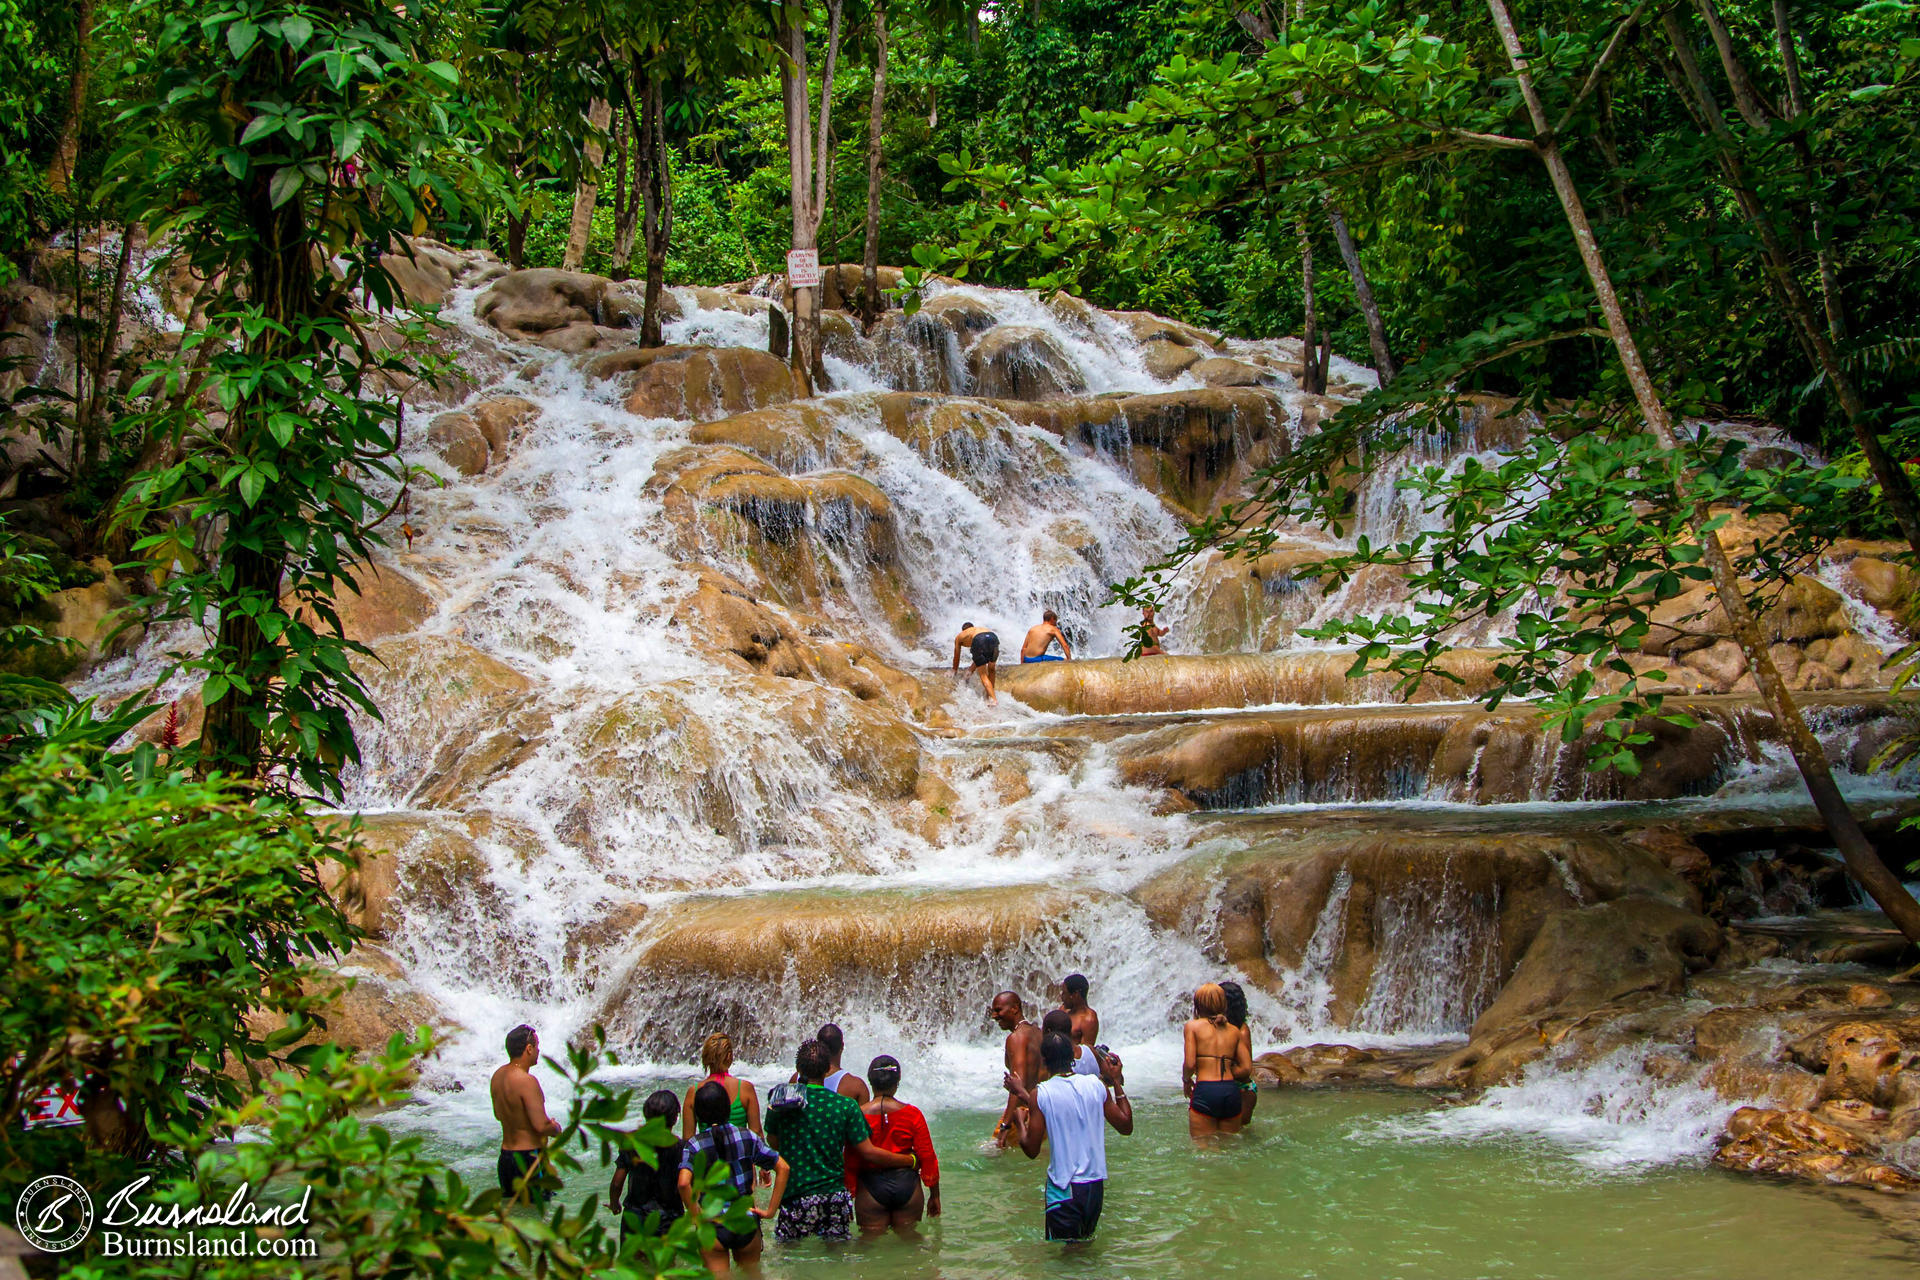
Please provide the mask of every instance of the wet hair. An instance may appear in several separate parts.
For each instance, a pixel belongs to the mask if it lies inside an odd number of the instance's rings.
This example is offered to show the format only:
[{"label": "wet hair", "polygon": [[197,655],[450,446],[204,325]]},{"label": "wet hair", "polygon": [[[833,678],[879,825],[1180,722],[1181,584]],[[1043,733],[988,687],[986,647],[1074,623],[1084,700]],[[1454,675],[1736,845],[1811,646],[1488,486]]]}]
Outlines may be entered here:
[{"label": "wet hair", "polygon": [[996,1005],[1003,1000],[1010,1002],[1015,1013],[1024,1013],[1024,1006],[1020,996],[1009,989],[996,994],[992,1002]]},{"label": "wet hair", "polygon": [[817,1082],[822,1080],[831,1067],[831,1053],[823,1043],[815,1038],[802,1043],[796,1054],[795,1063],[796,1070],[802,1082]]},{"label": "wet hair", "polygon": [[643,1104],[642,1115],[645,1120],[664,1119],[670,1130],[677,1121],[681,1108],[680,1098],[672,1091],[663,1089],[651,1093]]},{"label": "wet hair", "polygon": [[703,1041],[700,1052],[701,1063],[710,1074],[719,1074],[724,1072],[734,1059],[734,1051],[730,1036],[723,1032],[717,1032],[710,1035]]},{"label": "wet hair", "polygon": [[505,1038],[505,1048],[510,1059],[518,1059],[525,1051],[529,1043],[538,1036],[534,1028],[526,1024],[521,1024],[508,1032]]},{"label": "wet hair", "polygon": [[696,1121],[704,1127],[728,1122],[730,1116],[732,1101],[724,1087],[717,1082],[709,1081],[694,1091],[693,1108]]},{"label": "wet hair", "polygon": [[963,623],[962,630],[972,629],[976,625],[971,621],[967,621]]},{"label": "wet hair", "polygon": [[1071,1039],[1072,1031],[1071,1015],[1065,1010],[1058,1009],[1047,1012],[1041,1021],[1042,1034],[1052,1033],[1066,1035]]},{"label": "wet hair", "polygon": [[881,1054],[872,1059],[867,1070],[867,1077],[874,1094],[892,1094],[897,1088],[901,1079],[901,1068],[899,1062],[891,1055]]},{"label": "wet hair", "polygon": [[1234,981],[1228,980],[1218,984],[1226,997],[1226,1016],[1229,1023],[1237,1027],[1246,1027],[1248,1018],[1248,1002],[1244,991],[1240,984]]},{"label": "wet hair", "polygon": [[1057,614],[1052,610],[1046,610],[1043,614],[1043,621],[1057,624]]},{"label": "wet hair", "polygon": [[828,1023],[819,1028],[815,1039],[827,1049],[832,1059],[838,1060],[844,1052],[844,1034],[836,1024]]},{"label": "wet hair", "polygon": [[1040,1047],[1042,1062],[1050,1073],[1063,1074],[1069,1072],[1075,1059],[1075,1049],[1069,1036],[1055,1032],[1043,1035]]},{"label": "wet hair", "polygon": [[1194,993],[1194,1006],[1197,1016],[1208,1019],[1220,1026],[1227,1026],[1227,997],[1221,986],[1214,983],[1206,983],[1197,988]]},{"label": "wet hair", "polygon": [[1072,973],[1062,979],[1061,986],[1064,993],[1076,995],[1084,999],[1088,992],[1088,980],[1082,975],[1078,973]]}]

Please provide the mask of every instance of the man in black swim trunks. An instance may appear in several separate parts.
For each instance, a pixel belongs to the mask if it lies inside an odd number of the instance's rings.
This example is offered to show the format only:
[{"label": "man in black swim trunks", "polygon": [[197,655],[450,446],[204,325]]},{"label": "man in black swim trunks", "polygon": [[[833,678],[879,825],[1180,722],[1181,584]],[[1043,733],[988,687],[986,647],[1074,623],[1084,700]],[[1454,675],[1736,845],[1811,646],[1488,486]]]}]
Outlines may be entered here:
[{"label": "man in black swim trunks", "polygon": [[508,1033],[504,1044],[510,1060],[491,1075],[490,1090],[493,1110],[503,1132],[496,1172],[503,1196],[511,1200],[524,1181],[528,1203],[541,1204],[551,1193],[551,1187],[539,1187],[533,1174],[547,1139],[561,1134],[563,1128],[545,1113],[543,1089],[530,1073],[539,1058],[539,1042],[534,1028],[521,1024]]},{"label": "man in black swim trunks", "polygon": [[999,641],[996,633],[977,627],[969,620],[955,637],[951,669],[957,674],[963,646],[969,651],[972,663],[972,672],[979,675],[989,703],[997,705],[995,686],[995,671],[999,650]]}]

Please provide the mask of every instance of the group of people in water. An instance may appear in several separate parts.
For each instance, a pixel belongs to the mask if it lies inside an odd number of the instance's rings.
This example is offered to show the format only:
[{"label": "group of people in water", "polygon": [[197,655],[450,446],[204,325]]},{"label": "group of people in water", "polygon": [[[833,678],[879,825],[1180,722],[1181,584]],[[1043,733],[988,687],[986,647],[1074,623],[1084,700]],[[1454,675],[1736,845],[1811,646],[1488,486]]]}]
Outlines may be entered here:
[{"label": "group of people in water", "polygon": [[[662,1232],[695,1204],[696,1175],[718,1166],[734,1200],[746,1199],[754,1225],[745,1233],[722,1228],[702,1258],[716,1277],[757,1260],[763,1247],[761,1223],[770,1221],[779,1242],[912,1232],[923,1218],[941,1216],[940,1168],[925,1115],[897,1096],[903,1074],[899,1059],[884,1053],[869,1061],[864,1079],[843,1067],[844,1035],[830,1023],[798,1047],[792,1077],[761,1096],[753,1082],[733,1074],[734,1048],[726,1033],[709,1034],[699,1050],[705,1077],[684,1091],[657,1090],[643,1102],[643,1120],[660,1119],[680,1139],[655,1151],[652,1167],[630,1152],[618,1157],[607,1207],[621,1216],[622,1232]],[[1008,1097],[990,1141],[1034,1159],[1049,1151],[1042,1198],[1044,1230],[1049,1241],[1090,1239],[1100,1220],[1107,1177],[1106,1131],[1129,1136],[1135,1124],[1120,1057],[1099,1041],[1100,1016],[1088,1003],[1089,983],[1073,973],[1059,983],[1060,1004],[1034,1025],[1019,994],[1004,990],[991,1000],[987,1015],[1005,1032],[1003,1087]],[[1194,1017],[1185,1023],[1182,1078],[1192,1136],[1238,1132],[1250,1121],[1256,1104],[1246,997],[1237,983],[1207,983],[1194,991]],[[503,1136],[497,1172],[503,1194],[534,1193],[541,1150],[561,1127],[546,1115],[543,1093],[530,1071],[539,1058],[538,1035],[522,1025],[505,1038],[509,1061],[495,1072],[489,1087]],[[756,1184],[771,1188],[766,1206],[753,1205]]]},{"label": "group of people in water", "polygon": [[[970,675],[979,678],[988,702],[997,705],[996,674],[1000,651],[998,633],[968,620],[954,637],[951,669],[957,676],[963,651],[971,660]],[[1022,642],[1020,660],[1024,664],[1073,660],[1071,645],[1059,624],[1057,614],[1051,609],[1044,611],[1041,621],[1030,628]],[[1145,639],[1139,656],[1162,656],[1165,652],[1160,643],[1168,629],[1157,625],[1154,606],[1144,606],[1139,632]],[[1060,647],[1058,655],[1051,651],[1055,643]]]}]

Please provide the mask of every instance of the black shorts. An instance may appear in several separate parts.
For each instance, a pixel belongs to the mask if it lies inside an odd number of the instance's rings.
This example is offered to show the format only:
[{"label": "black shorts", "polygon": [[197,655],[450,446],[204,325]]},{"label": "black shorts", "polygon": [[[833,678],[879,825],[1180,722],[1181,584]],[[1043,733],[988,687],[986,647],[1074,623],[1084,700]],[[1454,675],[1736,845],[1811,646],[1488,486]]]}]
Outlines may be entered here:
[{"label": "black shorts", "polygon": [[[521,1179],[537,1162],[539,1155],[538,1151],[512,1151],[502,1149],[497,1162],[497,1176],[503,1197],[512,1198]],[[537,1174],[527,1187],[527,1202],[537,1205],[545,1203],[552,1193],[552,1186],[542,1185],[548,1180]]]},{"label": "black shorts", "polygon": [[719,1245],[729,1250],[738,1251],[753,1243],[760,1233],[760,1219],[755,1218],[753,1228],[748,1233],[739,1233],[724,1227],[716,1227],[716,1240]]},{"label": "black shorts", "polygon": [[911,1202],[918,1183],[918,1174],[912,1168],[898,1168],[862,1172],[859,1176],[860,1187],[883,1209],[891,1213],[905,1209]]},{"label": "black shorts", "polygon": [[621,1225],[622,1240],[631,1231],[635,1232],[644,1231],[650,1220],[654,1222],[654,1228],[649,1234],[663,1237],[668,1229],[684,1213],[684,1206],[677,1202],[670,1205],[650,1201],[643,1203],[629,1202],[625,1205]]},{"label": "black shorts", "polygon": [[991,632],[978,632],[970,642],[970,653],[973,666],[978,667],[996,664],[999,651],[999,643],[997,635]]},{"label": "black shorts", "polygon": [[1068,1189],[1069,1195],[1065,1201],[1048,1205],[1045,1212],[1045,1234],[1048,1241],[1071,1241],[1092,1238],[1103,1209],[1104,1181],[1074,1182]]},{"label": "black shorts", "polygon": [[1209,1081],[1195,1083],[1189,1106],[1192,1111],[1216,1120],[1235,1119],[1240,1116],[1242,1108],[1241,1090],[1234,1081]]}]

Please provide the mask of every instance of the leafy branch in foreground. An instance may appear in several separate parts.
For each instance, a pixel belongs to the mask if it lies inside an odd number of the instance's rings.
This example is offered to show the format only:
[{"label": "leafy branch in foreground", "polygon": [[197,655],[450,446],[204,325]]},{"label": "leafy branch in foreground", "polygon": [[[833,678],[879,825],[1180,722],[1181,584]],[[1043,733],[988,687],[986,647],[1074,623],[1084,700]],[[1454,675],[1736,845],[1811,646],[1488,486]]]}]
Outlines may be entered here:
[{"label": "leafy branch in foreground", "polygon": [[[593,1077],[604,1062],[599,1048],[572,1047],[560,1072],[571,1094],[561,1134],[551,1141],[535,1179],[590,1174],[595,1189],[572,1208],[561,1201],[542,1213],[526,1208],[527,1184],[506,1198],[496,1186],[475,1190],[428,1152],[420,1135],[403,1135],[366,1116],[407,1102],[414,1087],[416,1060],[434,1049],[431,1034],[423,1029],[413,1040],[394,1035],[383,1052],[360,1064],[335,1045],[314,1045],[296,1052],[302,1072],[276,1075],[272,1091],[168,1134],[186,1156],[187,1172],[157,1182],[148,1198],[157,1205],[223,1203],[240,1184],[291,1200],[312,1189],[306,1224],[249,1233],[253,1257],[92,1259],[73,1270],[74,1280],[308,1280],[312,1278],[471,1280],[500,1276],[625,1279],[706,1276],[699,1249],[713,1244],[716,1227],[748,1229],[746,1204],[733,1203],[725,1165],[712,1165],[696,1179],[696,1207],[658,1235],[633,1230],[622,1244],[615,1219],[601,1210],[600,1174],[617,1151],[631,1151],[649,1168],[675,1137],[657,1117],[636,1130],[620,1128],[633,1115],[631,1093]],[[304,1257],[289,1246],[294,1241],[312,1241],[314,1253]]]}]

